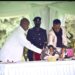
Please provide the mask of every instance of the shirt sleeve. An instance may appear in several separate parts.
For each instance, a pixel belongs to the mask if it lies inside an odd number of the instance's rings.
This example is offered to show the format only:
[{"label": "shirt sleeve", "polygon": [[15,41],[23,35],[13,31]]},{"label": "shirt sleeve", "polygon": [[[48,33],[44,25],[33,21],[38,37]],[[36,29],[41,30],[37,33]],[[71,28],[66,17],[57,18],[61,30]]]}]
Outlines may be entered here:
[{"label": "shirt sleeve", "polygon": [[53,45],[54,47],[53,42],[53,38],[54,38],[51,32],[49,32],[48,37],[48,45]]},{"label": "shirt sleeve", "polygon": [[18,37],[20,42],[22,46],[24,46],[29,49],[33,51],[41,54],[41,51],[43,51],[32,44],[31,43],[31,42],[27,40],[25,35],[24,34],[20,34]]}]

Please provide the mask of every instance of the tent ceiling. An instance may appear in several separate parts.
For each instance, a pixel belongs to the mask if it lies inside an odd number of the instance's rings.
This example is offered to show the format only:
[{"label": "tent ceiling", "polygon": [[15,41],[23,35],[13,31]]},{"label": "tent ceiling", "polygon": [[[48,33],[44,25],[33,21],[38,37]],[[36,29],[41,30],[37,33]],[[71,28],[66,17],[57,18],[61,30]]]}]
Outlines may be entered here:
[{"label": "tent ceiling", "polygon": [[0,1],[0,14],[13,12],[23,10],[27,10],[28,12],[28,7],[34,7],[43,6],[41,7],[46,6],[51,7],[55,9],[56,10],[58,10],[61,14],[63,12],[68,13],[75,14],[75,1]]},{"label": "tent ceiling", "polygon": [[[39,4],[37,5],[49,4],[57,2],[57,1],[1,1],[0,4],[9,4],[7,3],[13,4],[17,3],[18,4],[37,4],[35,5]],[[60,1],[58,1],[58,2],[59,2]]]},{"label": "tent ceiling", "polygon": [[60,11],[61,12],[69,13],[74,14],[75,14],[75,1],[67,1],[65,2],[64,0],[63,2],[59,2],[52,4],[49,5],[49,7],[52,7]]}]

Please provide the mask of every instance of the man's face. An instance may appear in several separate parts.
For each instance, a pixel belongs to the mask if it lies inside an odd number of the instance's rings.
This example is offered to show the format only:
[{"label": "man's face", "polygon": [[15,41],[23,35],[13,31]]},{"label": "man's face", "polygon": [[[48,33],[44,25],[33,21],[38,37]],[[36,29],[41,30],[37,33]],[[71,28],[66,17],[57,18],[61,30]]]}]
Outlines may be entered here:
[{"label": "man's face", "polygon": [[39,29],[41,22],[41,20],[37,19],[34,21],[35,27],[38,27]]},{"label": "man's face", "polygon": [[25,31],[28,30],[29,26],[29,22],[24,20],[25,21],[22,21],[21,25]]},{"label": "man's face", "polygon": [[54,23],[53,28],[55,32],[59,32],[60,28],[60,24],[56,24],[56,26]]}]

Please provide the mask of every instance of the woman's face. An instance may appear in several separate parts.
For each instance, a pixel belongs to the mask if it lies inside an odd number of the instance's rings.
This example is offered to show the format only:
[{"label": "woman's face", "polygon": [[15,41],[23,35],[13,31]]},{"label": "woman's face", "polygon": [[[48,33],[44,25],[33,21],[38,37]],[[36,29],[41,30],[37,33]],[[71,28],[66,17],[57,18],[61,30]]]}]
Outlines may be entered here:
[{"label": "woman's face", "polygon": [[49,50],[51,51],[49,52],[53,52],[53,48],[51,46]]}]

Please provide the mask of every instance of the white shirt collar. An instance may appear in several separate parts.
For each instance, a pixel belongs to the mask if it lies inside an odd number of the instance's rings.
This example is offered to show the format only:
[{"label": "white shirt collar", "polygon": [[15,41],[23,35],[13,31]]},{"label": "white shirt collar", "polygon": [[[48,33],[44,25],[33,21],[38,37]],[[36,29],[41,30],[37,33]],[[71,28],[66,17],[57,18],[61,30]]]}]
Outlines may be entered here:
[{"label": "white shirt collar", "polygon": [[25,31],[20,25],[19,28],[19,29],[22,33],[27,34],[28,30]]}]

